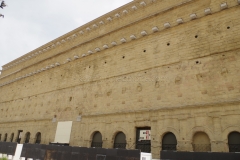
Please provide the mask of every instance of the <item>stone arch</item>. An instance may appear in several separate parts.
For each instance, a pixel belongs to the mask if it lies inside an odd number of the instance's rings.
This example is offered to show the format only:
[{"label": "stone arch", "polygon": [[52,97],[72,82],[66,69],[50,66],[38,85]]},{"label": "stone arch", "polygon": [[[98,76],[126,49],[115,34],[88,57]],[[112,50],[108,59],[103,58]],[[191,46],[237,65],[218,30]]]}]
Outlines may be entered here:
[{"label": "stone arch", "polygon": [[188,135],[187,134],[187,138],[192,141],[193,139],[193,135],[194,137],[195,133],[199,132],[203,132],[207,134],[210,139],[210,141],[213,141],[214,140],[214,136],[213,132],[212,132],[208,129],[204,127],[200,126],[196,127],[192,128],[192,129]]},{"label": "stone arch", "polygon": [[24,143],[29,143],[30,141],[30,134],[31,136],[30,132],[28,132],[25,134]]},{"label": "stone arch", "polygon": [[41,136],[42,138],[41,132],[37,132],[35,138],[35,144],[40,144],[41,142]]},{"label": "stone arch", "polygon": [[204,132],[200,131],[199,132],[195,132],[195,134],[194,134],[192,139],[193,151],[198,152],[207,152],[211,151],[211,144],[209,136]]},{"label": "stone arch", "polygon": [[232,131],[234,132],[229,133],[228,138],[229,153],[230,152],[240,152],[240,132]]},{"label": "stone arch", "polygon": [[112,146],[110,146],[114,148],[114,141],[116,136],[119,132],[123,132],[125,134],[126,138],[126,147],[130,147],[129,146],[131,147],[132,145],[131,143],[134,137],[132,138],[130,133],[131,131],[129,129],[127,130],[124,128],[118,126],[116,127],[112,127],[114,128],[110,130],[112,131],[111,133],[112,137],[111,142]]},{"label": "stone arch", "polygon": [[177,149],[177,140],[175,135],[171,132],[168,132],[164,134],[162,140],[162,150],[169,150],[176,151]]},{"label": "stone arch", "polygon": [[[94,137],[95,132],[100,132],[101,134],[105,132],[102,131],[104,130],[96,127],[92,127],[89,132],[90,133],[91,133],[89,138],[91,138],[88,140],[92,141],[93,135]],[[103,135],[102,134],[102,136],[103,136]]]},{"label": "stone arch", "polygon": [[174,128],[172,127],[167,127],[166,129],[162,130],[161,130],[160,134],[159,141],[162,142],[162,140],[165,134],[170,132],[174,134],[177,140],[177,142],[180,138],[179,132]]},{"label": "stone arch", "polygon": [[123,132],[125,134],[126,138],[127,141],[128,136],[129,138],[127,130],[123,129],[125,128],[119,127],[121,128],[118,127],[116,128],[114,128],[112,134],[112,138],[113,142],[116,136],[119,132]]},{"label": "stone arch", "polygon": [[227,145],[228,141],[228,137],[230,133],[235,131],[236,132],[240,132],[240,126],[230,126],[226,128],[225,128],[222,133],[222,139]]},{"label": "stone arch", "polygon": [[102,147],[103,141],[101,132],[97,131],[93,132],[91,137],[92,137],[91,147],[103,148]]},{"label": "stone arch", "polygon": [[114,143],[114,147],[112,148],[119,148],[126,149],[126,143],[127,145],[126,137],[125,133],[120,131],[120,133],[119,131],[116,135],[115,133]]}]

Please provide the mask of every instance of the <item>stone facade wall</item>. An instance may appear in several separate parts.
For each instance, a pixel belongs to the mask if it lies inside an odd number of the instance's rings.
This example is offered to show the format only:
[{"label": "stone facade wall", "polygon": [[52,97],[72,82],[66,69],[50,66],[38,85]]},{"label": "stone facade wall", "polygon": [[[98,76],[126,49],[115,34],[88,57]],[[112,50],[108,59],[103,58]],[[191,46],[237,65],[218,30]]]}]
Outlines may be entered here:
[{"label": "stone facade wall", "polygon": [[[207,134],[211,142],[211,151],[228,152],[228,134],[234,131],[240,132],[240,107],[239,103],[240,87],[239,71],[240,65],[240,23],[238,15],[240,15],[239,4],[237,0],[226,0],[227,7],[219,0],[161,0],[151,1],[145,1],[146,6],[140,1],[134,1],[95,20],[23,56],[24,57],[37,53],[39,53],[22,62],[18,62],[22,57],[4,66],[4,69],[0,78],[0,132],[2,141],[5,133],[17,135],[18,130],[23,130],[23,135],[30,131],[32,144],[37,132],[42,132],[42,143],[53,142],[58,121],[74,121],[72,131],[70,145],[85,146],[90,147],[94,131],[100,131],[103,137],[103,147],[112,148],[114,139],[117,132],[122,131],[126,136],[127,148],[134,148],[136,140],[136,127],[151,127],[151,149],[155,158],[159,158],[159,152],[162,147],[162,138],[166,133],[171,132],[177,137],[177,151],[192,151],[193,135],[198,132],[203,132]],[[176,20],[182,18],[182,24],[178,24]],[[103,25],[98,23],[101,19],[105,20]],[[111,42],[117,42],[116,46],[112,46]],[[78,116],[82,116],[81,121],[77,121]],[[158,31],[154,31],[153,27],[157,27]],[[104,49],[104,45],[108,45],[108,49]],[[51,122],[54,117],[57,122]],[[109,16],[113,20],[106,20]],[[94,51],[97,47],[101,51]],[[125,9],[129,13],[123,13]],[[126,42],[120,42],[124,38]],[[18,63],[11,67],[7,66]],[[57,45],[57,41],[62,43]],[[45,71],[40,71],[43,67]],[[120,17],[115,14],[119,13]]]}]

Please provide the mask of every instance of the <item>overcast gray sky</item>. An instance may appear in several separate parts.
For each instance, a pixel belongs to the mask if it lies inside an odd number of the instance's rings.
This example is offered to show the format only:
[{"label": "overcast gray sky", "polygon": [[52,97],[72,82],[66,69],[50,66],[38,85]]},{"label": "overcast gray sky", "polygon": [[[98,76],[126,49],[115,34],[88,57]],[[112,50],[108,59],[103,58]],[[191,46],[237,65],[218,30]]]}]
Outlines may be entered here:
[{"label": "overcast gray sky", "polygon": [[0,13],[4,14],[5,18],[0,18],[0,70],[3,65],[29,52],[54,39],[90,21],[127,3],[133,0],[5,0],[5,2],[8,6],[3,9],[0,8]]}]

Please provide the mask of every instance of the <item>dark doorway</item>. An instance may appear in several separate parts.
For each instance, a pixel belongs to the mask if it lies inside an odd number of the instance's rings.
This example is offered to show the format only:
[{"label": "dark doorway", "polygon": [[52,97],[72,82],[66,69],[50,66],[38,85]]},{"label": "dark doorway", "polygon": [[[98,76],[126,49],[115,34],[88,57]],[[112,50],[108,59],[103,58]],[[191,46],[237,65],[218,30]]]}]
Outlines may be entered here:
[{"label": "dark doorway", "polygon": [[238,132],[231,132],[228,136],[228,140],[229,152],[240,152],[240,133]]},{"label": "dark doorway", "polygon": [[21,142],[21,138],[23,130],[18,130],[18,132],[17,143],[20,143]]},{"label": "dark doorway", "polygon": [[25,139],[24,143],[29,143],[30,139],[30,132],[27,132],[25,135]]},{"label": "dark doorway", "polygon": [[0,142],[2,139],[2,134],[0,134]]},{"label": "dark doorway", "polygon": [[92,140],[91,147],[102,148],[102,142],[103,144],[102,140],[102,136],[100,132],[98,131],[94,133]]},{"label": "dark doorway", "polygon": [[118,132],[116,136],[115,137],[114,144],[114,148],[119,148],[126,149],[126,137],[124,133],[122,132]]},{"label": "dark doorway", "polygon": [[174,134],[170,132],[166,133],[163,137],[162,142],[162,150],[175,151],[176,151],[177,141],[177,140]]},{"label": "dark doorway", "polygon": [[12,133],[10,138],[10,142],[13,142],[14,137],[14,133]]},{"label": "dark doorway", "polygon": [[149,127],[145,127],[141,128],[137,128],[136,131],[136,149],[140,149],[141,151],[142,152],[151,153],[151,128]]},{"label": "dark doorway", "polygon": [[41,133],[39,131],[36,135],[35,140],[36,138],[35,143],[36,144],[40,144],[41,142]]},{"label": "dark doorway", "polygon": [[4,142],[8,141],[7,140],[7,133],[6,133],[4,138]]}]

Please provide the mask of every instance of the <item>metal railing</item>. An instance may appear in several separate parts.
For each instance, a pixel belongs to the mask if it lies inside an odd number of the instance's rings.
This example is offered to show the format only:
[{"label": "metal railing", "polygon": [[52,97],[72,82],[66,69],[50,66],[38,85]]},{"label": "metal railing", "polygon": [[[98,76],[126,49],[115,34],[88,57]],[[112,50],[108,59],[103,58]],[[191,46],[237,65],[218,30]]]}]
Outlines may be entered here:
[{"label": "metal railing", "polygon": [[138,143],[137,145],[136,143],[136,149],[140,149],[141,151],[142,152],[151,153],[151,143],[144,143],[146,144],[142,143]]},{"label": "metal railing", "polygon": [[114,143],[114,148],[117,148],[126,149],[126,143]]},{"label": "metal railing", "polygon": [[172,151],[176,151],[176,146],[178,145],[174,144],[163,144],[162,146],[162,150]]},{"label": "metal railing", "polygon": [[229,152],[240,152],[240,144],[228,144],[229,148]]},{"label": "metal railing", "polygon": [[29,139],[27,139],[26,138],[25,143],[29,143]]},{"label": "metal railing", "polygon": [[41,142],[41,140],[36,140],[35,144],[40,144]]},{"label": "metal railing", "polygon": [[102,148],[102,142],[92,142],[91,147],[100,148]]},{"label": "metal railing", "polygon": [[194,144],[192,145],[193,147],[193,151],[198,152],[210,152],[211,150],[211,144]]}]

